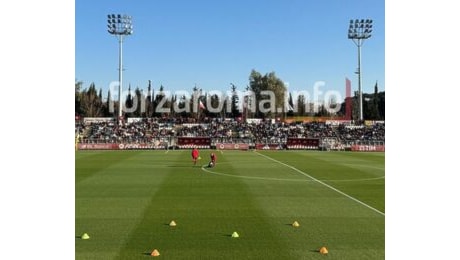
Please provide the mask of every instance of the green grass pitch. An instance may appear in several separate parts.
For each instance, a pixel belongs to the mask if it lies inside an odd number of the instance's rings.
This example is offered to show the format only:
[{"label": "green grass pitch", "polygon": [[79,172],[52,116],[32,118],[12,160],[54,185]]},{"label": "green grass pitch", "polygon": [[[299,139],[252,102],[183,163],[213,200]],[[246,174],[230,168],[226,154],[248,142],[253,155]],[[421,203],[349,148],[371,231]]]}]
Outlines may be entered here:
[{"label": "green grass pitch", "polygon": [[[150,259],[152,250],[157,249],[161,255],[157,259],[371,259],[385,259],[385,153],[324,152],[302,151],[217,151],[217,166],[213,168],[202,167],[209,162],[210,150],[201,150],[199,165],[193,166],[189,151],[76,151],[75,159],[75,259]],[[330,251],[326,257],[317,251],[323,245]],[[83,233],[88,233],[90,239],[80,239]],[[168,226],[172,219],[178,224],[174,227]],[[236,231],[240,236],[234,239],[231,234]],[[299,227],[291,226],[294,221],[300,223]]]}]

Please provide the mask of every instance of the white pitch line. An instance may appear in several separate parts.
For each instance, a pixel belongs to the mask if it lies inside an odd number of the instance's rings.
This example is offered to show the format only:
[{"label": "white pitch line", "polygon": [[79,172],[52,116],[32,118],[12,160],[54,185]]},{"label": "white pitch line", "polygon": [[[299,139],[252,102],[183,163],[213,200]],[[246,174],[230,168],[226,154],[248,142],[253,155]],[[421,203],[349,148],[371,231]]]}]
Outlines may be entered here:
[{"label": "white pitch line", "polygon": [[380,170],[385,170],[385,168],[372,166],[365,165],[355,164],[341,163],[342,165],[355,166],[367,168],[370,168]]},{"label": "white pitch line", "polygon": [[[279,178],[259,177],[255,176],[235,175],[213,171],[206,169],[207,165],[205,164],[200,168],[204,171],[212,174],[229,177],[247,179],[263,180],[270,181],[280,181],[301,182],[315,182],[315,180],[309,179],[283,179]],[[334,182],[352,182],[367,181],[381,179],[385,177],[383,176],[379,177],[362,179],[358,179],[336,180],[332,180],[328,179],[327,181]],[[224,164],[228,164],[231,162],[222,162],[218,164],[220,165]],[[159,166],[161,167],[162,165],[155,164],[157,165],[155,166]],[[324,181],[326,180],[322,180],[320,181]]]},{"label": "white pitch line", "polygon": [[372,210],[384,216],[386,214],[382,212],[363,202],[339,190],[319,180],[300,170],[290,165],[289,165],[277,160],[265,155],[255,152],[259,155],[265,158],[278,163],[287,167],[321,184],[331,189],[348,198]]},{"label": "white pitch line", "polygon": [[285,181],[304,182],[309,182],[312,180],[298,179],[286,179],[272,178],[260,177],[254,176],[234,175],[224,173],[213,171],[206,169],[207,165],[204,165],[200,168],[204,171],[212,174],[229,177],[245,179],[261,180],[270,181]]}]

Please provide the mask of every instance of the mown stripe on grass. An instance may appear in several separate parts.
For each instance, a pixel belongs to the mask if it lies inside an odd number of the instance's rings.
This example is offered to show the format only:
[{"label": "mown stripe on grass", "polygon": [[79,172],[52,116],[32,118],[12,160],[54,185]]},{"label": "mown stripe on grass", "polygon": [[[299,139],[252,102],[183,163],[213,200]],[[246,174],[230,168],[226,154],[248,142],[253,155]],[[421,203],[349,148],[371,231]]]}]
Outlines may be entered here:
[{"label": "mown stripe on grass", "polygon": [[[321,176],[330,172],[335,176],[343,175],[344,176],[385,176],[385,158],[384,153],[341,152],[306,152],[298,154],[303,156],[305,160],[311,161],[319,163],[323,162],[323,166],[321,171],[302,168],[298,168],[304,170],[314,177],[321,178]],[[356,183],[352,182],[346,183],[329,183],[334,187],[350,195],[385,213],[385,179],[377,179],[372,181],[364,183]],[[358,165],[351,166],[350,163]],[[378,167],[381,169],[374,169]],[[298,165],[289,163],[292,165]]]},{"label": "mown stripe on grass", "polygon": [[[201,170],[201,165],[206,164],[209,157],[209,151],[204,151],[201,155],[203,159],[199,167],[192,167],[188,151],[184,151],[181,158],[177,161],[177,165],[184,165],[184,160],[189,167],[171,167],[171,172],[164,180],[159,190],[152,198],[144,213],[143,218],[129,236],[129,240],[121,250],[117,259],[136,259],[143,255],[147,256],[154,249],[158,249],[163,257],[170,259],[288,259],[292,257],[270,225],[264,212],[253,199],[252,194],[248,193],[247,185],[240,180],[231,178],[224,178],[206,173]],[[225,153],[219,156],[217,163],[226,162]],[[176,220],[177,226],[173,228],[167,225],[172,220]],[[235,231],[239,233],[240,238],[232,238],[231,234]]]},{"label": "mown stripe on grass", "polygon": [[[373,255],[375,259],[381,259],[384,254],[384,218],[365,207],[323,186],[291,169],[251,152],[227,151],[224,155],[228,160],[224,163],[218,163],[217,167],[205,170],[212,171],[221,171],[232,177],[241,179],[246,183],[252,198],[265,213],[265,220],[269,225],[272,233],[276,233],[282,248],[289,253],[290,257],[285,259],[314,259],[321,257],[316,251],[322,245],[331,246],[331,255],[338,259],[366,259],[366,256]],[[292,152],[267,152],[268,155],[277,154],[282,161],[292,157]],[[293,221],[299,221],[301,224],[299,228],[292,228]],[[306,181],[300,182],[295,179],[285,179],[293,175]],[[228,161],[232,162],[232,172],[228,167]],[[298,163],[312,163],[306,160],[302,160]],[[283,181],[275,181],[278,177]],[[348,254],[348,258],[341,257]],[[270,175],[269,179],[263,178]],[[228,178],[220,177],[224,180]]]},{"label": "mown stripe on grass", "polygon": [[[347,163],[356,163],[365,166],[384,167],[384,157],[376,156],[354,152],[326,152],[304,151],[294,151],[286,153],[260,152],[295,167],[299,170],[307,173],[311,176],[369,205],[383,213],[385,210],[385,178],[376,179],[364,182],[334,182],[335,179],[372,178],[379,176],[384,176],[385,170],[375,169],[367,167],[352,167]],[[289,153],[289,157],[284,156]]]},{"label": "mown stripe on grass", "polygon": [[110,167],[114,167],[114,164],[121,163],[131,157],[135,156],[140,152],[130,151],[96,151],[78,151],[76,158],[75,165],[75,181],[77,184],[101,172]]},{"label": "mown stripe on grass", "polygon": [[270,160],[274,161],[291,169],[307,177],[336,192],[360,204],[384,216],[386,214],[373,207],[349,195],[322,181],[317,179],[306,173],[298,169],[293,166],[286,164],[270,157],[266,155],[255,152],[257,153],[261,156],[262,156]]},{"label": "mown stripe on grass", "polygon": [[[76,240],[76,259],[139,259],[150,258],[150,251],[157,247],[161,254],[160,258],[179,259],[323,259],[316,249],[324,244],[330,248],[330,257],[341,259],[384,259],[384,219],[356,203],[325,187],[314,182],[284,182],[279,185],[273,181],[255,179],[251,180],[228,178],[203,172],[200,166],[192,167],[188,151],[155,152],[149,151],[140,153],[110,167],[98,174],[78,184],[76,235],[87,232],[91,235],[91,240]],[[279,178],[309,179],[291,169],[250,152],[227,152],[219,154],[217,170],[223,170],[228,174]],[[299,169],[304,169],[305,165],[314,169],[314,174],[322,174],[318,170],[324,169],[326,161],[311,159],[303,153],[278,152],[267,154]],[[210,151],[202,151],[202,164],[206,164]],[[301,227],[296,229],[290,226],[293,220],[299,220]],[[241,237],[235,240],[229,236],[237,230]],[[167,225],[173,219],[179,224],[173,229]],[[343,166],[333,165],[332,169]]]},{"label": "mown stripe on grass", "polygon": [[[75,252],[76,259],[114,259],[130,233],[141,219],[145,208],[153,195],[158,189],[166,173],[155,168],[155,161],[159,161],[157,152],[151,151],[126,151],[121,153],[115,152],[103,152],[99,155],[105,162],[113,162],[96,174],[76,184],[75,217],[75,229],[76,233]],[[148,161],[153,161],[150,167],[136,168],[139,160]],[[82,158],[75,163],[84,167],[86,162],[94,166],[95,158],[90,159],[94,161],[87,161]],[[81,240],[78,236],[86,232],[92,237],[88,240]]]}]

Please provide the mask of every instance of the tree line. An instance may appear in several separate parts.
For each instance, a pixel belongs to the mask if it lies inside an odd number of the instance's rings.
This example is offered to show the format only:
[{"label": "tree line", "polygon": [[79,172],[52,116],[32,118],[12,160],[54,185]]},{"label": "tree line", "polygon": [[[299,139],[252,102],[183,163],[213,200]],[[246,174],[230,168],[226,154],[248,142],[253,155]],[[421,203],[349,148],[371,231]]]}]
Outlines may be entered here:
[{"label": "tree line", "polygon": [[[234,84],[230,84],[229,95],[221,96],[211,92],[207,93],[195,85],[191,91],[191,96],[179,93],[169,94],[161,84],[155,94],[149,79],[146,93],[137,86],[133,91],[129,85],[127,94],[123,104],[123,114],[124,118],[131,117],[183,117],[199,119],[204,117],[219,118],[285,118],[301,116],[324,117],[341,117],[345,116],[346,101],[331,100],[320,104],[312,102],[308,97],[300,93],[297,97],[293,97],[292,93],[287,93],[285,84],[273,71],[264,75],[253,69],[249,76],[249,85],[239,90]],[[97,89],[93,82],[86,90],[82,88],[83,82],[75,80],[75,115],[81,117],[115,117],[118,113],[118,100],[113,100],[109,89],[104,100],[101,89]],[[363,93],[363,115],[365,120],[385,120],[385,92],[379,92],[377,82],[374,87],[374,94]],[[358,93],[348,98],[352,104],[352,119],[357,119],[359,112]],[[262,104],[255,104],[255,100],[259,102],[264,100],[272,100],[272,102],[266,102]],[[241,96],[242,91],[247,95]],[[332,113],[329,108],[334,108]]]}]

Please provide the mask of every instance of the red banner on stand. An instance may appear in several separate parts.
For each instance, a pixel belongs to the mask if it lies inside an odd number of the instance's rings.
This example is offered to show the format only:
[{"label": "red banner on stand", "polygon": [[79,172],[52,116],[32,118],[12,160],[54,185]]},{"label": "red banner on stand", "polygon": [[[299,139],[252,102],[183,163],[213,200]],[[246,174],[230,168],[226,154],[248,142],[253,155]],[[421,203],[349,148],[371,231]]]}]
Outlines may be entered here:
[{"label": "red banner on stand", "polygon": [[352,151],[363,152],[385,152],[385,146],[383,145],[352,145],[351,148]]}]

